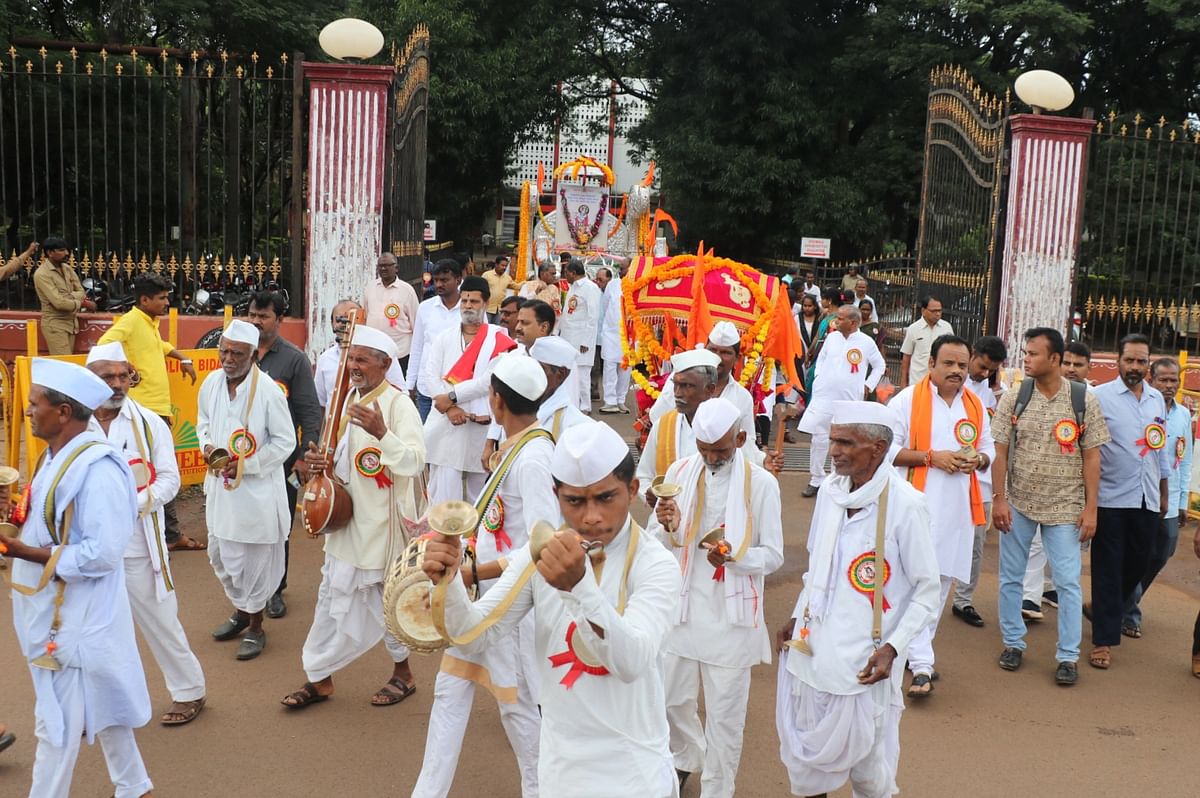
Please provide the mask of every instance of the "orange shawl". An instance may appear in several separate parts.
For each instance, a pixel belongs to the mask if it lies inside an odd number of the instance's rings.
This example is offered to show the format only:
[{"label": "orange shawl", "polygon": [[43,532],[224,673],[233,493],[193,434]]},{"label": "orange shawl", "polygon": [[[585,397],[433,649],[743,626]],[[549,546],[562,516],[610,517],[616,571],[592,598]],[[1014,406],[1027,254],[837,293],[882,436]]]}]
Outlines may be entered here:
[{"label": "orange shawl", "polygon": [[[923,452],[931,449],[931,434],[934,394],[928,374],[914,388],[912,407],[909,429],[912,448]],[[978,526],[986,522],[986,518],[977,473],[973,470],[970,474],[970,499],[973,525]],[[982,433],[982,403],[970,390],[962,388],[962,399],[968,420],[974,425],[978,435]],[[924,493],[929,466],[910,467],[909,478],[912,485]]]}]

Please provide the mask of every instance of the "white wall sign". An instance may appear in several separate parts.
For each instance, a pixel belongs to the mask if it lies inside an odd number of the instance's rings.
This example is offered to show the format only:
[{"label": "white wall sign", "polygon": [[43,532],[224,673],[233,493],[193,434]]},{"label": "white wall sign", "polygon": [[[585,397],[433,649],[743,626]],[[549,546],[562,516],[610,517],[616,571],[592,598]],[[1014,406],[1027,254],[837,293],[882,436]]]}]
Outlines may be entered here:
[{"label": "white wall sign", "polygon": [[802,237],[800,258],[813,258],[830,259],[831,239],[825,238],[818,238]]}]

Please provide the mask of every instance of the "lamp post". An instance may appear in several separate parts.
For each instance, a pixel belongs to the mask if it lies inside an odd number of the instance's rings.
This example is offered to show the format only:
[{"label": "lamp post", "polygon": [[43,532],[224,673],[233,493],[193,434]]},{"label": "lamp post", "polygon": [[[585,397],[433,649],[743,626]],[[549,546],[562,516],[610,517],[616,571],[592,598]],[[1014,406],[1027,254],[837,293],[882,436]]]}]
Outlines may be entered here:
[{"label": "lamp post", "polygon": [[1012,115],[1009,120],[1011,134],[1007,212],[997,331],[1008,346],[1013,367],[1020,367],[1023,332],[1032,327],[1051,327],[1067,334],[1071,320],[1071,306],[1082,224],[1088,143],[1094,120],[1044,114],[1066,109],[1074,100],[1074,90],[1063,77],[1045,70],[1034,70],[1018,76],[1014,88],[1018,97],[1032,108],[1032,113]]},{"label": "lamp post", "polygon": [[316,356],[334,341],[327,320],[335,303],[343,298],[361,298],[380,255],[389,91],[395,68],[360,63],[376,56],[384,46],[383,34],[373,25],[360,19],[344,18],[330,23],[320,32],[319,43],[327,55],[343,63],[305,62],[304,67],[309,83],[309,105],[307,197],[307,252],[306,305],[307,347],[311,355]]}]

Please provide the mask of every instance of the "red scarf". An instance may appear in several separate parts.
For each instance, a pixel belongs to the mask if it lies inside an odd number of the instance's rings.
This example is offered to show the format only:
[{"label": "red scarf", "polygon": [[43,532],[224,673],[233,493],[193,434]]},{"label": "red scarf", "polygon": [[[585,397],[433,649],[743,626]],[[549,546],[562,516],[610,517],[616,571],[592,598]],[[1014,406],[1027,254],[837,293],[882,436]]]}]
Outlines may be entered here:
[{"label": "red scarf", "polygon": [[[934,394],[927,374],[914,388],[912,407],[909,427],[911,448],[924,452],[931,450],[931,434]],[[973,470],[970,474],[970,499],[973,525],[978,526],[984,524],[986,519],[977,473]],[[969,421],[973,424],[979,435],[983,434],[982,423],[983,408],[979,399],[970,390],[963,388],[962,393],[963,404]],[[924,493],[929,467],[923,465],[909,468],[909,481],[917,489]]]},{"label": "red scarf", "polygon": [[[466,348],[456,363],[443,378],[453,386],[475,377],[475,368],[482,348],[487,338],[488,328],[494,325],[482,324],[471,342]],[[500,331],[496,331],[495,336],[495,343],[489,360],[516,347],[516,342]]]}]

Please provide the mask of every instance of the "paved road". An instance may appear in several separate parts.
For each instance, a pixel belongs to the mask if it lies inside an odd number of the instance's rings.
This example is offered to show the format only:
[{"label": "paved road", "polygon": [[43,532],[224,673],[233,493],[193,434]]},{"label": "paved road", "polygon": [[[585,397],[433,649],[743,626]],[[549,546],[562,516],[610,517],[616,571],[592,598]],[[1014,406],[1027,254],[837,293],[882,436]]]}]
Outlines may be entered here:
[{"label": "paved road", "polygon": [[[989,624],[980,630],[946,617],[938,641],[940,679],[934,696],[904,714],[900,784],[906,796],[1126,796],[1132,788],[1150,796],[1193,796],[1200,681],[1189,676],[1190,632],[1200,598],[1199,562],[1184,544],[1146,600],[1145,637],[1116,649],[1113,669],[1103,674],[1083,665],[1080,684],[1068,690],[1053,686],[1054,611],[1031,631],[1025,666],[1017,673],[1001,672],[994,663],[1000,649],[995,610],[997,553],[995,539],[989,541],[977,605]],[[298,532],[293,544],[288,617],[267,623],[268,645],[261,658],[244,664],[234,660],[235,643],[212,642],[208,632],[226,616],[229,607],[203,553],[177,554],[173,561],[181,598],[183,622],[209,679],[209,706],[195,723],[179,729],[150,724],[137,734],[159,797],[249,796],[408,795],[420,767],[438,657],[413,656],[419,692],[398,707],[376,708],[367,699],[386,679],[391,667],[382,646],[337,676],[335,699],[293,715],[278,704],[280,697],[304,683],[298,655],[311,619],[322,554],[318,543]],[[7,608],[0,624],[0,717],[20,739],[0,757],[0,798],[27,794],[34,749],[31,684],[24,664],[19,660]],[[519,796],[516,768],[493,702],[481,693],[475,707],[452,796]],[[738,788],[742,796],[787,796],[787,775],[779,762],[774,722],[775,667],[755,669]],[[805,479],[790,472],[783,477],[786,566],[768,581],[766,611],[773,630],[788,618],[800,587],[811,502],[798,497]],[[99,749],[85,746],[76,771],[74,796],[104,798],[112,793]],[[169,703],[159,672],[142,646],[155,715]],[[203,537],[202,501],[194,496],[182,502],[180,515],[188,532]],[[699,783],[689,783],[684,798],[699,796]]]}]

